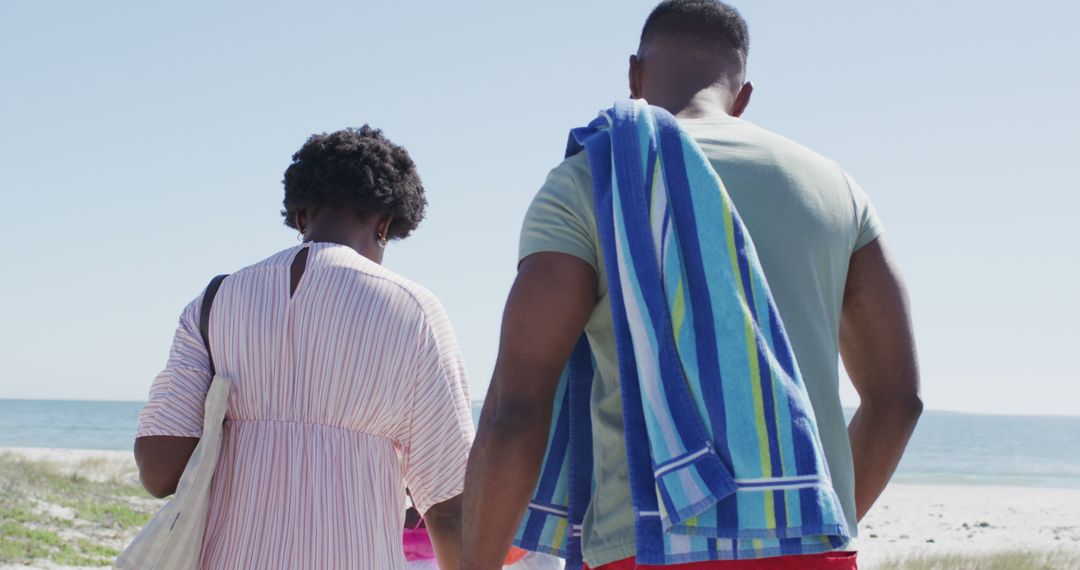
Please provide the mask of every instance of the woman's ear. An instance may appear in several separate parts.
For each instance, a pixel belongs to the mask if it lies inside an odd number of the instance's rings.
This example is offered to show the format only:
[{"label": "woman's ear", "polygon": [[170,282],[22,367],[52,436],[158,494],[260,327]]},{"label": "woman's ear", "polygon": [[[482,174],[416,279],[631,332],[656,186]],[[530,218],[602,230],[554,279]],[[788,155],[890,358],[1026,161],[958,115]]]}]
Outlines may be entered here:
[{"label": "woman's ear", "polygon": [[308,214],[306,209],[302,209],[295,212],[293,221],[298,231],[302,234],[304,234],[308,228]]},{"label": "woman's ear", "polygon": [[382,216],[378,221],[376,225],[376,229],[378,236],[382,237],[389,238],[388,233],[390,227],[392,222],[392,216]]}]

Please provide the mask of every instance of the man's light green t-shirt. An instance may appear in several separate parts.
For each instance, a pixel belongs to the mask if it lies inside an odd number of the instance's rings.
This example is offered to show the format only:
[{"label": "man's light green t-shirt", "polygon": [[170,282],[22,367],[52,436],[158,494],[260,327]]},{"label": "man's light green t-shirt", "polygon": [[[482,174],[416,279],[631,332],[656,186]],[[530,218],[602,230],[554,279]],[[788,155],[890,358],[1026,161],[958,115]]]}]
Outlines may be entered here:
[{"label": "man's light green t-shirt", "polygon": [[[840,314],[850,255],[877,237],[883,231],[868,197],[837,164],[792,141],[738,118],[680,119],[681,125],[695,138],[723,182],[751,236],[790,339],[814,410],[832,479],[853,533],[856,525],[852,458],[838,387],[838,343]],[[591,406],[593,425],[596,487],[583,525],[584,560],[592,567],[635,556],[633,516],[628,479],[617,356],[602,251],[597,233],[591,179],[585,152],[566,160],[552,171],[529,208],[521,234],[519,259],[541,252],[558,252],[573,255],[591,264],[598,273],[597,303],[585,329],[597,360],[599,376],[593,387]]]}]

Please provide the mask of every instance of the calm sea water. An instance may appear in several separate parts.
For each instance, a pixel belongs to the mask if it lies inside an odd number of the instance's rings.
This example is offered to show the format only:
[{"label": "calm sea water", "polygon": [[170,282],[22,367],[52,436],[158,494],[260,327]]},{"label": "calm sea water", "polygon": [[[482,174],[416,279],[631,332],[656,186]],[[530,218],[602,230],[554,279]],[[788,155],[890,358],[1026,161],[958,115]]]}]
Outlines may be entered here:
[{"label": "calm sea water", "polygon": [[[1080,488],[1080,417],[991,416],[938,412],[925,412],[897,474],[896,481],[926,483],[1018,485]],[[45,447],[114,450],[130,450],[142,402],[121,402],[0,400],[0,447]],[[474,420],[479,414],[479,403],[473,409]]]}]

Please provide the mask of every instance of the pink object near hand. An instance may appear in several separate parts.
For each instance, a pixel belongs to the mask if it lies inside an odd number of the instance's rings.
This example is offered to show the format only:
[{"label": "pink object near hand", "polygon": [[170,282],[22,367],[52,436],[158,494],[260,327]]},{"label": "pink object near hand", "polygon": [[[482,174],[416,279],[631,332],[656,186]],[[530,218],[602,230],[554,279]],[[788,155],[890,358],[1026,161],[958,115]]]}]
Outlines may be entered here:
[{"label": "pink object near hand", "polygon": [[434,560],[436,556],[426,528],[403,529],[403,544],[405,557],[407,561],[425,560]]}]

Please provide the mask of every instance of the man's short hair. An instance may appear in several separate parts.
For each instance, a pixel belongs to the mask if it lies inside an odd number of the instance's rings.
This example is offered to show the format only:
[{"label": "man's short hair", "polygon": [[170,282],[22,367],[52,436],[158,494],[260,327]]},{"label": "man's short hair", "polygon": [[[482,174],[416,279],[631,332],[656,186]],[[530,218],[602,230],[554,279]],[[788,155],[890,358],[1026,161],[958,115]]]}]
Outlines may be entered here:
[{"label": "man's short hair", "polygon": [[735,8],[718,0],[665,0],[655,7],[647,19],[642,29],[641,40],[642,45],[657,37],[664,36],[676,38],[695,45],[712,46],[737,50],[744,59],[749,51],[749,31],[746,22]]}]

